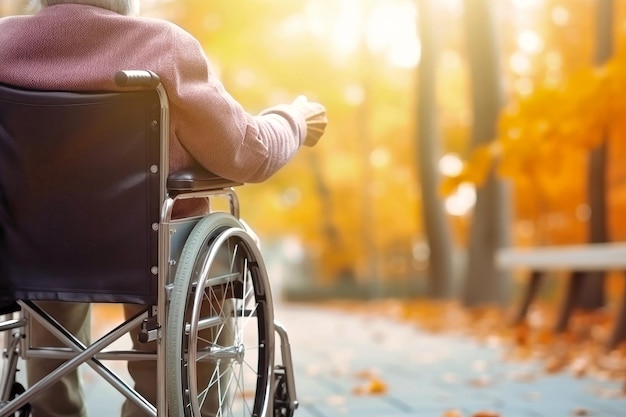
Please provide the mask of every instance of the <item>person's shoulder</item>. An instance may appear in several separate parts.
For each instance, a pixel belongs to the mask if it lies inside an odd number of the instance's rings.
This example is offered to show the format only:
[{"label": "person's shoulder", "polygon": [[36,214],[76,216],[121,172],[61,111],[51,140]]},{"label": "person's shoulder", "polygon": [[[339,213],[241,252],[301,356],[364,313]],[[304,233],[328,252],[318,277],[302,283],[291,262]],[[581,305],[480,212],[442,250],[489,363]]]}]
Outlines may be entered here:
[{"label": "person's shoulder", "polygon": [[127,17],[129,23],[141,27],[142,31],[156,35],[160,35],[167,34],[166,38],[167,38],[169,42],[173,42],[184,48],[195,48],[199,46],[198,40],[190,33],[176,23],[160,18],[140,16],[134,17]]},{"label": "person's shoulder", "polygon": [[5,25],[22,24],[20,23],[26,22],[31,19],[32,19],[32,15],[12,15],[10,16],[0,17],[0,24]]},{"label": "person's shoulder", "polygon": [[171,32],[180,38],[196,39],[190,33],[177,24],[173,22],[164,19],[152,17],[138,16],[130,17],[137,23],[158,30],[166,30]]}]

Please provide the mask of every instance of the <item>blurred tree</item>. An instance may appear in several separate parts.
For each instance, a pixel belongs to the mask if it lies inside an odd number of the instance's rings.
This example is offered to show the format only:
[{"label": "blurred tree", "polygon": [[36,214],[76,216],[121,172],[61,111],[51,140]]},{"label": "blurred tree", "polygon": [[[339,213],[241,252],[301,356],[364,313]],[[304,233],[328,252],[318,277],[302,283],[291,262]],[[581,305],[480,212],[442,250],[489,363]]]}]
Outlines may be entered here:
[{"label": "blurred tree", "polygon": [[[587,168],[587,179],[586,183],[588,204],[590,209],[587,239],[589,243],[603,243],[608,241],[607,220],[608,209],[607,166],[608,141],[606,137],[608,133],[608,126],[603,126],[600,133],[604,138],[598,145],[589,150],[589,162]],[[597,309],[605,306],[605,296],[604,292],[606,271],[573,271],[568,282],[565,297],[555,327],[556,332],[562,332],[567,330],[569,320],[573,311],[577,307],[589,310]],[[613,44],[613,0],[596,0],[595,21],[595,50],[594,63],[599,66],[606,64],[612,54]]]},{"label": "blurred tree", "polygon": [[28,0],[0,0],[0,17],[5,16],[21,14],[25,13],[27,4],[28,4]]},{"label": "blurred tree", "polygon": [[[607,165],[609,148],[608,127],[604,127],[602,134],[605,138],[598,146],[590,151],[587,186],[587,195],[590,211],[588,238],[589,243],[603,243],[609,240],[607,227],[608,209]],[[614,24],[613,20],[614,12],[614,0],[596,0],[595,27],[595,42],[596,46],[594,61],[598,67],[605,65],[613,53]],[[605,306],[605,271],[586,273],[582,291],[580,295],[580,307],[587,309],[596,309]]]},{"label": "blurred tree", "polygon": [[429,248],[428,295],[434,298],[446,298],[451,296],[453,273],[452,258],[454,249],[450,229],[439,193],[439,172],[437,166],[437,162],[441,157],[438,146],[439,138],[437,110],[436,79],[438,58],[436,29],[438,22],[436,9],[436,3],[430,0],[418,0],[419,26],[421,45],[421,60],[418,68],[417,117],[416,147],[423,208],[423,221]]},{"label": "blurred tree", "polygon": [[[478,189],[476,206],[473,214],[468,247],[467,268],[464,283],[463,301],[467,306],[491,303],[503,304],[506,300],[507,274],[495,268],[494,260],[496,250],[507,243],[509,219],[505,202],[506,195],[505,188],[499,179],[495,177],[494,172],[490,170],[482,187]],[[471,134],[471,144],[475,149],[492,141],[496,136],[496,126],[501,104],[502,96],[498,56],[494,28],[492,5],[489,0],[466,0],[464,4],[465,27],[470,71],[472,106],[474,123]]]}]

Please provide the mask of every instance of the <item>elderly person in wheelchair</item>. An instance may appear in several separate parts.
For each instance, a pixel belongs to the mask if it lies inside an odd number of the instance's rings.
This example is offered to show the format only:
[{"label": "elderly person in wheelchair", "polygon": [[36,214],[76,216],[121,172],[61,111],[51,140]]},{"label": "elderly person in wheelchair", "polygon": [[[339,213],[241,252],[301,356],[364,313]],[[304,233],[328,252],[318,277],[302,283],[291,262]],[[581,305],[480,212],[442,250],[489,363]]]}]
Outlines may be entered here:
[{"label": "elderly person in wheelchair", "polygon": [[[54,346],[66,356],[26,354],[27,382],[35,391],[28,402],[33,417],[87,416],[75,363],[101,366],[94,354],[75,360],[72,352],[89,351],[89,302],[123,302],[136,352],[166,351],[161,369],[151,360],[128,360],[135,393],[117,381],[115,387],[126,396],[122,412],[123,417],[170,414],[183,416],[230,415],[235,400],[233,371],[220,370],[220,363],[244,363],[249,352],[237,338],[237,317],[256,320],[256,333],[274,333],[273,313],[261,257],[244,224],[238,218],[238,209],[232,185],[264,181],[285,165],[302,145],[313,146],[323,134],[327,121],[323,105],[302,99],[272,107],[255,116],[246,112],[213,74],[200,44],[186,31],[167,21],[138,17],[139,0],[31,0],[34,15],[0,18],[0,255],[0,301],[18,301],[22,311],[50,317],[51,325],[29,318],[28,347]],[[147,275],[159,277],[158,289],[151,281],[141,295],[123,276],[117,280],[128,286],[116,297],[107,289],[109,258],[84,247],[83,233],[109,237],[105,252],[119,252],[115,247],[125,242],[112,232],[120,222],[116,214],[132,209],[134,200],[145,212],[157,213],[145,222],[159,238],[137,239],[137,246],[155,247],[154,240],[159,241],[158,260]],[[128,118],[129,125],[149,112],[148,128],[138,127],[140,133],[156,131],[161,148],[135,151],[149,174],[116,167],[131,146],[105,123],[88,119],[106,115],[116,121]],[[270,376],[273,353],[264,336],[259,338],[256,378],[256,399],[249,404],[244,401],[242,415],[261,415],[268,411],[268,393],[278,390]],[[121,189],[135,187],[135,179],[147,177],[145,189],[156,190],[156,203],[147,204],[134,197],[116,212],[102,212],[112,192],[94,187],[93,181],[108,181],[109,170]],[[47,275],[76,276],[84,271],[99,277],[78,279],[106,281],[81,287],[64,289],[56,282],[45,282]],[[81,221],[84,202],[62,201],[69,194],[92,190],[101,198],[86,209],[100,212],[100,218]],[[3,370],[9,379],[0,406],[0,414],[27,410],[23,402],[11,407],[17,396],[11,376],[14,364]],[[42,108],[52,130],[88,120],[89,137],[82,137],[68,127],[60,134],[53,133],[36,119],[35,107]],[[208,201],[215,195],[225,195],[231,203],[231,213],[203,218],[209,211]],[[70,92],[57,94],[65,113],[51,113],[46,92]],[[83,253],[68,270],[63,245]],[[120,103],[121,111],[97,103],[90,114],[88,108],[102,93],[106,103]],[[94,133],[103,135],[98,150],[85,150]],[[117,254],[116,262],[125,267],[130,256]],[[142,105],[143,93],[161,106]],[[67,223],[58,230],[52,224],[57,217]],[[219,394],[213,386],[228,386],[227,394]],[[44,229],[44,237],[32,237],[29,232]],[[85,172],[91,184],[77,185]],[[160,179],[156,186],[147,182],[152,174]],[[60,370],[57,380],[47,381],[55,369]],[[58,341],[67,330],[69,342]],[[74,167],[75,161],[84,159],[84,166]],[[51,191],[59,191],[59,198],[50,197]],[[124,228],[135,227],[128,221]]]}]

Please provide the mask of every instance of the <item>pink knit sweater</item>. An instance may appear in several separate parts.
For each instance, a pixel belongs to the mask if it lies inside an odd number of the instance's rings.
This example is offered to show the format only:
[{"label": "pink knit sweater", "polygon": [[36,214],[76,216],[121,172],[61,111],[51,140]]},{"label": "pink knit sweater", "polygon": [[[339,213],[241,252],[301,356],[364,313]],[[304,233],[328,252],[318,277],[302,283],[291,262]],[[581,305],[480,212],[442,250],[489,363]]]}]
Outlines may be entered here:
[{"label": "pink knit sweater", "polygon": [[271,176],[293,156],[306,136],[306,124],[303,116],[288,105],[278,106],[258,116],[251,116],[227,93],[219,80],[210,72],[206,57],[199,43],[188,33],[176,25],[162,20],[123,16],[101,8],[72,4],[49,6],[33,16],[16,16],[0,19],[0,83],[35,89],[80,91],[117,90],[112,78],[118,70],[151,70],[159,75],[170,99],[171,145],[171,171],[188,166],[193,158],[207,169],[218,175],[231,180],[245,182],[260,182]]}]

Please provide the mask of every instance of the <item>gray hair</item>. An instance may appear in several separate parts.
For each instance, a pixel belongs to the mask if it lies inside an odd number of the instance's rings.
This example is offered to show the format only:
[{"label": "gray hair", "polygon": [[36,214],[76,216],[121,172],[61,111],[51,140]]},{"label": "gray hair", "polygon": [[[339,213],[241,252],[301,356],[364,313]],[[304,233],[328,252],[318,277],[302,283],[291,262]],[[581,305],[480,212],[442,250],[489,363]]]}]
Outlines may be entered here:
[{"label": "gray hair", "polygon": [[35,12],[45,7],[60,4],[81,4],[104,8],[123,15],[135,15],[139,14],[139,0],[29,0],[29,10]]}]

